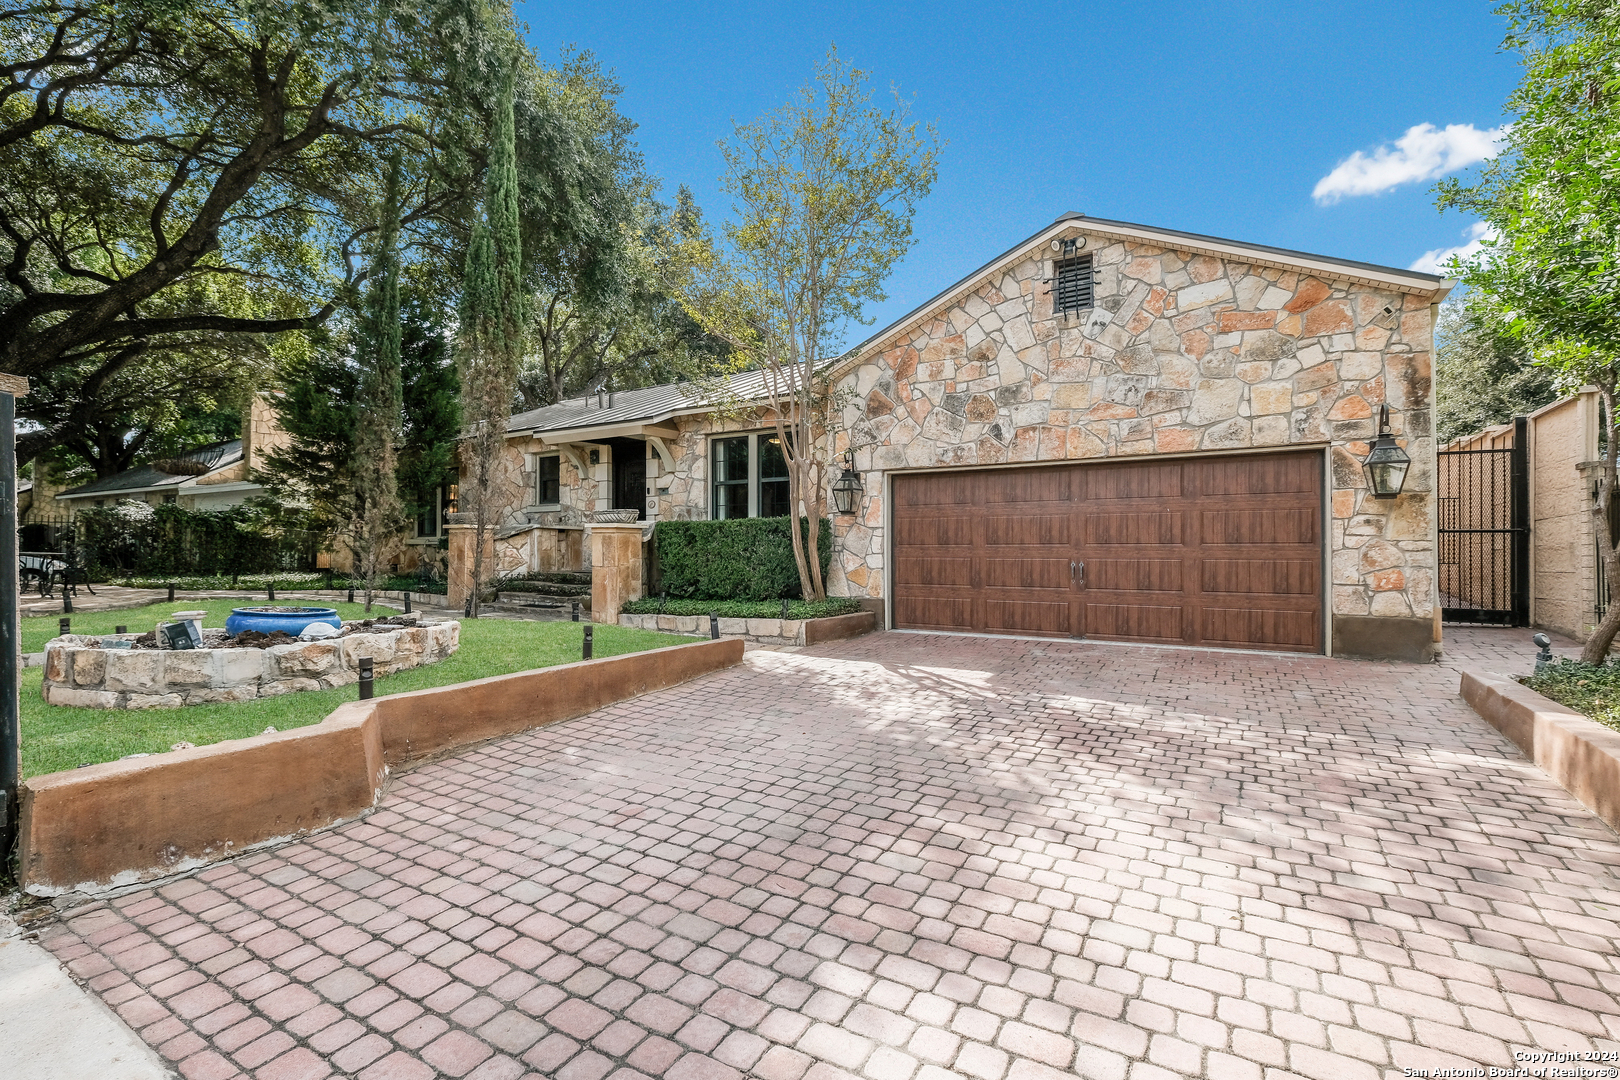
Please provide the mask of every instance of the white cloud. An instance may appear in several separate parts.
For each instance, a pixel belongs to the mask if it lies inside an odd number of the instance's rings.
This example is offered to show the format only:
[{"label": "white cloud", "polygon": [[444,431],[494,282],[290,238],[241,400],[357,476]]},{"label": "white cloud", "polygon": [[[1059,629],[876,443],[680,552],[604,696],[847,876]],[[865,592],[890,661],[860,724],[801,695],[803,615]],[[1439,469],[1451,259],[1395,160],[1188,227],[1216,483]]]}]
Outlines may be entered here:
[{"label": "white cloud", "polygon": [[1461,245],[1427,251],[1410,265],[1407,269],[1432,274],[1444,274],[1448,272],[1447,263],[1454,257],[1466,259],[1478,252],[1486,240],[1494,240],[1498,234],[1484,222],[1475,222],[1466,231],[1467,241]]},{"label": "white cloud", "polygon": [[1470,124],[1453,124],[1442,129],[1425,123],[1412,127],[1392,145],[1386,144],[1366,154],[1358,150],[1339,164],[1316,184],[1312,195],[1319,204],[1335,203],[1344,197],[1379,193],[1402,184],[1433,179],[1494,156],[1508,128],[1501,127],[1481,131]]}]

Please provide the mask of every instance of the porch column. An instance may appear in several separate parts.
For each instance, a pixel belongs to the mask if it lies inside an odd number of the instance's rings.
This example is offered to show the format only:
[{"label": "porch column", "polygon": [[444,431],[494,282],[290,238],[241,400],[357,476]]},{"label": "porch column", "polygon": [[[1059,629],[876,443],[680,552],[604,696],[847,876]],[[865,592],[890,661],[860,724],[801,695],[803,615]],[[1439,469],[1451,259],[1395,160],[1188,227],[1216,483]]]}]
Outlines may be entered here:
[{"label": "porch column", "polygon": [[642,550],[642,526],[638,523],[595,523],[590,526],[592,589],[592,621],[599,623],[615,624],[625,602],[641,598],[643,577]]},{"label": "porch column", "polygon": [[[464,607],[473,590],[473,556],[476,539],[476,527],[472,524],[452,522],[446,526],[448,537],[447,604],[453,609]],[[485,573],[488,577],[495,572],[494,557],[493,528],[485,538]]]}]

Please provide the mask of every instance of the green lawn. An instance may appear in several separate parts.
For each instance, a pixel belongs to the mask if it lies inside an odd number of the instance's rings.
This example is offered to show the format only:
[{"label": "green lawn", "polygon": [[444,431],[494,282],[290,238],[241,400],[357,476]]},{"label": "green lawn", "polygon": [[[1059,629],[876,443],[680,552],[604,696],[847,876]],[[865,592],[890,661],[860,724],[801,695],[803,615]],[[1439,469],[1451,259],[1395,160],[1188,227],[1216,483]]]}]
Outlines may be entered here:
[{"label": "green lawn", "polygon": [[[270,725],[282,731],[318,722],[343,702],[356,699],[355,686],[285,695],[258,701],[142,711],[85,709],[47,706],[40,696],[42,669],[30,667],[21,674],[22,767],[26,777],[117,759],[129,754],[166,752],[179,740],[199,745],[259,734]],[[582,626],[569,622],[532,622],[484,619],[463,621],[458,653],[439,663],[378,678],[375,692],[380,696],[580,660]],[[117,624],[127,624],[132,632],[149,630],[158,618],[174,611],[208,609],[205,626],[222,626],[230,608],[244,601],[178,601],[143,608],[72,616],[76,633],[107,633]],[[613,626],[594,627],[594,656],[602,657],[679,644],[699,639]],[[56,632],[56,616],[23,619],[23,650],[37,653]],[[335,604],[343,618],[363,617],[362,606]],[[373,615],[392,614],[388,609],[376,608]]]}]

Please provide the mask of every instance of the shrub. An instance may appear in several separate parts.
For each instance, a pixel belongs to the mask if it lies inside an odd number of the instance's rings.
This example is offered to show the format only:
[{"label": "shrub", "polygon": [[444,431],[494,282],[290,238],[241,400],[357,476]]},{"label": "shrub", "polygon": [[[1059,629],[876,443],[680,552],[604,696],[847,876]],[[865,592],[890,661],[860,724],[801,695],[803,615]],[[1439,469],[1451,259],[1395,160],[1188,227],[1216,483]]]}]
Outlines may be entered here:
[{"label": "shrub", "polygon": [[[722,618],[781,618],[781,600],[758,601],[674,599],[662,601],[658,597],[627,602],[621,610],[630,614],[664,614],[686,616],[706,616],[712,613]],[[821,602],[790,601],[788,617],[797,620],[831,617],[861,611],[860,601],[846,598],[830,598]]]},{"label": "shrub", "polygon": [[261,590],[273,582],[277,587],[286,590],[323,588],[326,580],[324,572],[287,571],[273,574],[240,574],[234,583],[230,574],[208,576],[188,575],[153,575],[110,578],[113,584],[137,588],[165,588],[171,584],[183,590]]},{"label": "shrub", "polygon": [[1531,689],[1616,730],[1620,730],[1620,667],[1611,662],[1596,667],[1574,659],[1563,659],[1549,664],[1538,673],[1521,680]]},{"label": "shrub", "polygon": [[[653,529],[660,590],[673,599],[728,600],[765,600],[800,597],[801,590],[787,517],[700,521],[661,521]],[[820,520],[818,549],[824,581],[831,563],[832,537],[830,521]],[[798,518],[802,536],[808,537],[808,518]]]}]

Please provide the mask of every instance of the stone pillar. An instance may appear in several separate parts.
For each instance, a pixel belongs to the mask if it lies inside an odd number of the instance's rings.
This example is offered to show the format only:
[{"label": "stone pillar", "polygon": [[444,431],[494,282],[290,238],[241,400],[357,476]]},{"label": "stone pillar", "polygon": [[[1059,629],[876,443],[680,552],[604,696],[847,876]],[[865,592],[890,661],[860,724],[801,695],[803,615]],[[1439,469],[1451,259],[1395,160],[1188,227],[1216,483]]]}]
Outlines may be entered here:
[{"label": "stone pillar", "polygon": [[[448,538],[447,603],[453,609],[462,608],[473,592],[473,557],[476,535],[475,525],[452,522],[447,525]],[[485,541],[485,563],[484,567],[486,578],[494,572],[494,558],[493,529]]]},{"label": "stone pillar", "polygon": [[626,602],[640,598],[642,594],[643,568],[642,563],[642,526],[638,523],[611,524],[597,523],[590,526],[592,586],[592,621],[600,623],[616,624],[621,609]]}]

